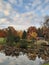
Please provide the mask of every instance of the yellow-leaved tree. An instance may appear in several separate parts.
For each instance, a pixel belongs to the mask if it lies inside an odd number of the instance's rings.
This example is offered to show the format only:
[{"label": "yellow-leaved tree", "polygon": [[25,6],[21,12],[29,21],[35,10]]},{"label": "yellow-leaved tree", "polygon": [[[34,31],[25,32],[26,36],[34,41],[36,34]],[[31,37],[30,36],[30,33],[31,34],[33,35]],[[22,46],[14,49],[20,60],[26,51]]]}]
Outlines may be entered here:
[{"label": "yellow-leaved tree", "polygon": [[35,32],[33,32],[29,35],[31,35],[31,40],[32,38],[36,39],[37,37],[37,33]]}]

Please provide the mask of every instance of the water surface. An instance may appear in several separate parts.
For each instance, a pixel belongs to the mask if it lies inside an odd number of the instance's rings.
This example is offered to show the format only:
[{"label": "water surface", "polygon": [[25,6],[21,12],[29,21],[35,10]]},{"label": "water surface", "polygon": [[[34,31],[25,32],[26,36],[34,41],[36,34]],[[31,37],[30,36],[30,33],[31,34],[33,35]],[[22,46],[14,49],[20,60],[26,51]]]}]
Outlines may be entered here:
[{"label": "water surface", "polygon": [[6,56],[4,53],[0,53],[0,65],[43,65],[41,64],[45,61],[40,58],[38,58],[38,55],[34,61],[33,60],[29,60],[28,56],[25,54],[23,56],[22,52],[18,57],[13,56],[15,57],[10,56]]}]

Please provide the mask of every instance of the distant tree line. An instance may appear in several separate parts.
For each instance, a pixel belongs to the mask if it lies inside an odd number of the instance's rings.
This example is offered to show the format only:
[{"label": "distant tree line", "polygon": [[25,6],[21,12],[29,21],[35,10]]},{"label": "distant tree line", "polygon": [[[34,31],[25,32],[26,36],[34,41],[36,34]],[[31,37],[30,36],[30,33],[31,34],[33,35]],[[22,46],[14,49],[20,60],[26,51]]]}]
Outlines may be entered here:
[{"label": "distant tree line", "polygon": [[11,42],[11,44],[14,40],[16,42],[20,40],[21,39],[26,39],[30,40],[35,39],[37,40],[39,37],[43,37],[45,40],[49,40],[49,16],[47,19],[46,17],[46,21],[43,23],[42,27],[38,28],[37,28],[33,26],[29,27],[27,31],[23,30],[25,31],[18,31],[13,28],[14,27],[9,26],[9,27],[4,29],[0,29],[0,37],[6,37],[8,39],[7,42]]}]

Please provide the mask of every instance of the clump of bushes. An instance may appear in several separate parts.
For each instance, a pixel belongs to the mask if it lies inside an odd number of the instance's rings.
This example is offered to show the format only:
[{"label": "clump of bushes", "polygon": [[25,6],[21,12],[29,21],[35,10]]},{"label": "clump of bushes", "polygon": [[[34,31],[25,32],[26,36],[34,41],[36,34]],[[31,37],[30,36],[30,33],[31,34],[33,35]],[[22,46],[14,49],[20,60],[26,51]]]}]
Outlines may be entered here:
[{"label": "clump of bushes", "polygon": [[21,40],[20,44],[20,48],[25,48],[26,49],[28,45],[26,41],[25,40]]}]

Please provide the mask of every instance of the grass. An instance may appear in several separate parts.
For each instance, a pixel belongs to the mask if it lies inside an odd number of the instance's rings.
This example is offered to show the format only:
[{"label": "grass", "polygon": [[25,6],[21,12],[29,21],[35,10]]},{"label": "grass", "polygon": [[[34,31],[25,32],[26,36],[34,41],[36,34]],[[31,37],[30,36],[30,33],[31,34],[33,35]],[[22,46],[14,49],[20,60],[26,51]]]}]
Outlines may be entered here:
[{"label": "grass", "polygon": [[49,63],[45,64],[42,65],[49,65]]},{"label": "grass", "polygon": [[6,42],[6,38],[0,38],[0,44],[5,44]]}]

